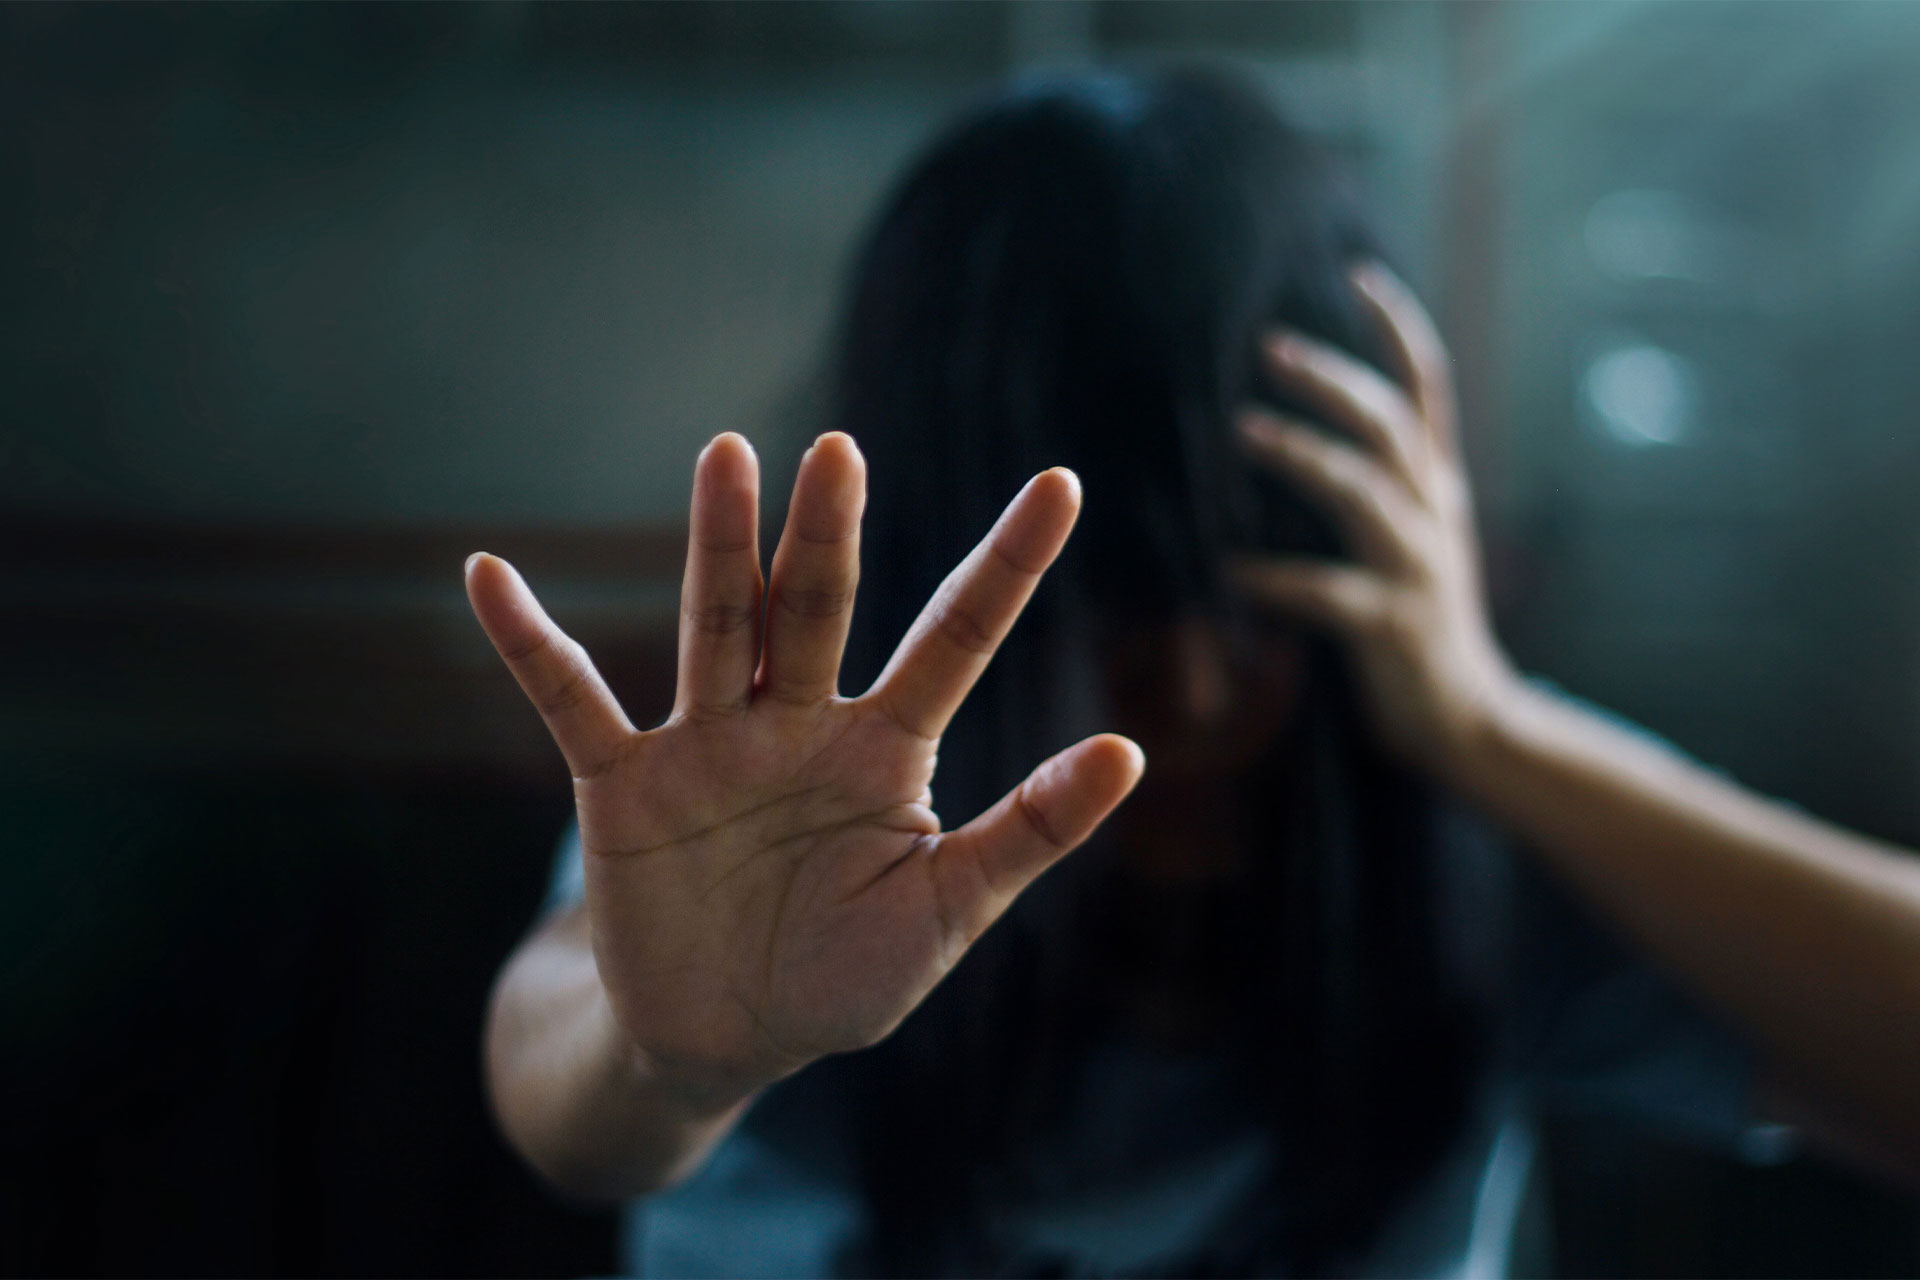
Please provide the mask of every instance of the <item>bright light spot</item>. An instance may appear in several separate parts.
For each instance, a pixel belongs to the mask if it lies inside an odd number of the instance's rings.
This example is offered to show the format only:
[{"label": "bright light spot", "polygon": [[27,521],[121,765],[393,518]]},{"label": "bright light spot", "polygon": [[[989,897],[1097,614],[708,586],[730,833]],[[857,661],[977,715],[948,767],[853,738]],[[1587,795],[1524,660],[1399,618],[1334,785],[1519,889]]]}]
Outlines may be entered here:
[{"label": "bright light spot", "polygon": [[1592,421],[1613,441],[1632,447],[1683,444],[1693,434],[1697,395],[1694,375],[1684,359],[1663,348],[1643,342],[1612,348],[1591,362],[1581,382],[1582,400]]}]

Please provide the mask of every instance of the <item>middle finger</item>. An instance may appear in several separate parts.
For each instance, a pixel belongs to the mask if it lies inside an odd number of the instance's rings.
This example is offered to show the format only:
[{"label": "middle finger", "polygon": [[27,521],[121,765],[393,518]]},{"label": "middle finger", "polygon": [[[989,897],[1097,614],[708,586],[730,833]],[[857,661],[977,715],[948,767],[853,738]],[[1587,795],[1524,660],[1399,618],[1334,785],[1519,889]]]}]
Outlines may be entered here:
[{"label": "middle finger", "polygon": [[986,537],[946,579],[910,629],[870,693],[904,731],[932,740],[941,734],[1021,613],[1044,573],[1061,550],[1077,516],[1081,497],[1077,476],[1061,467],[1037,475],[1015,498]]},{"label": "middle finger", "polygon": [[784,702],[812,705],[834,697],[859,574],[859,529],[865,498],[865,462],[850,436],[834,431],[820,437],[802,460],[782,536],[775,553],[768,588],[766,635],[759,684],[764,693]]},{"label": "middle finger", "polygon": [[1406,394],[1378,370],[1333,347],[1290,331],[1271,335],[1262,345],[1269,371],[1279,385],[1301,395],[1336,428],[1361,442],[1413,495],[1421,499],[1427,462],[1416,408]]}]

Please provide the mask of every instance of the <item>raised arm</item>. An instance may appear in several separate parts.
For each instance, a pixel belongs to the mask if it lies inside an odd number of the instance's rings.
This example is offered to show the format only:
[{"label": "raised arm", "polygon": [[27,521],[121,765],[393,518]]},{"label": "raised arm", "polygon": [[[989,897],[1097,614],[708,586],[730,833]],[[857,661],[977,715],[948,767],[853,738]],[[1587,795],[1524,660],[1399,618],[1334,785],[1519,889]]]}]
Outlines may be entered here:
[{"label": "raised arm", "polygon": [[543,718],[571,769],[585,856],[586,903],[537,929],[508,963],[496,988],[486,1040],[489,1092],[504,1132],[533,1166],[571,1191],[609,1197],[656,1189],[693,1169],[763,1087],[823,1055],[866,1047],[890,1033],[1028,883],[1087,836],[1137,782],[1143,763],[1137,746],[1110,734],[1088,739],[1045,762],[994,808],[951,831],[929,807],[937,741],[1066,539],[1080,505],[1077,479],[1060,469],[1035,477],[935,595],[870,690],[842,698],[836,684],[857,581],[865,466],[850,437],[831,432],[806,453],[764,592],[757,544],[758,464],[744,438],[723,434],[705,449],[695,471],[675,710],[660,728],[636,732],[580,647],[554,627],[510,565],[486,554],[469,560],[466,585],[480,623]]},{"label": "raised arm", "polygon": [[1491,635],[1483,603],[1470,499],[1457,451],[1446,355],[1428,319],[1406,288],[1377,267],[1357,272],[1356,285],[1390,337],[1405,389],[1338,352],[1299,336],[1278,334],[1268,349],[1273,376],[1314,405],[1335,434],[1250,411],[1242,425],[1250,448],[1327,507],[1342,528],[1357,563],[1267,562],[1244,565],[1243,584],[1259,598],[1328,627],[1349,643],[1385,738],[1503,822],[1679,979],[1748,1028],[1773,1053],[1779,1070],[1920,1152],[1920,864],[1907,851],[1858,836],[1763,799],[1581,706],[1516,678]]}]

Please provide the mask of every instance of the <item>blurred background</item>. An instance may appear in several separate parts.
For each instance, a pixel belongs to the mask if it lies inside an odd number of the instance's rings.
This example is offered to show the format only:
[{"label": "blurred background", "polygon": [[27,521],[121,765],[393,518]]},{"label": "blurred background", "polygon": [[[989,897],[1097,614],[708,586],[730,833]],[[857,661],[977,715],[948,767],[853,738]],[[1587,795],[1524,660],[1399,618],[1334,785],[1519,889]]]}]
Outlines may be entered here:
[{"label": "blurred background", "polygon": [[[613,1266],[611,1218],[550,1199],[493,1136],[479,1091],[478,1032],[489,979],[536,911],[569,798],[564,767],[464,609],[460,560],[480,547],[515,558],[645,721],[665,710],[684,493],[696,449],[722,428],[777,445],[819,361],[853,239],[899,165],[944,117],[1012,70],[1186,54],[1237,64],[1350,166],[1455,348],[1502,632],[1521,663],[1647,724],[1752,785],[1883,837],[1920,843],[1920,450],[1911,431],[1920,380],[1920,5],[917,2],[819,0],[787,4],[315,6],[10,5],[0,22],[0,1029],[0,1271],[45,1273],[571,1274]],[[1907,1192],[1807,1158],[1764,1168],[1568,1116],[1547,1130],[1559,1274],[1912,1274],[1920,1270],[1920,1214]]]}]

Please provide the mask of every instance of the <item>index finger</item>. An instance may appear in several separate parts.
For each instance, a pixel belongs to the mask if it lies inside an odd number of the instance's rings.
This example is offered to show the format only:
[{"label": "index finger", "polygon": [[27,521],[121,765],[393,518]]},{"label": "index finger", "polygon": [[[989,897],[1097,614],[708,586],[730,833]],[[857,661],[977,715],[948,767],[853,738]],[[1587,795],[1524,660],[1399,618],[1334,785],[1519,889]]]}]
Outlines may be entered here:
[{"label": "index finger", "polygon": [[1064,468],[1055,468],[1033,478],[1014,499],[986,537],[941,584],[868,694],[907,732],[928,739],[938,738],[1012,627],[1040,580],[1063,546],[1078,513],[1081,495],[1077,476]]},{"label": "index finger", "polygon": [[1434,324],[1410,288],[1385,266],[1375,261],[1356,266],[1351,274],[1356,290],[1381,326],[1397,368],[1435,442],[1450,456],[1457,452],[1456,411],[1449,356]]}]

